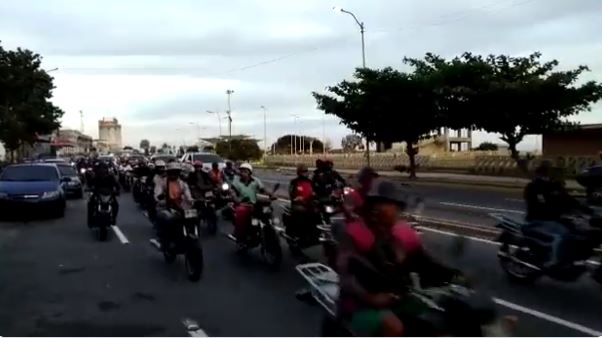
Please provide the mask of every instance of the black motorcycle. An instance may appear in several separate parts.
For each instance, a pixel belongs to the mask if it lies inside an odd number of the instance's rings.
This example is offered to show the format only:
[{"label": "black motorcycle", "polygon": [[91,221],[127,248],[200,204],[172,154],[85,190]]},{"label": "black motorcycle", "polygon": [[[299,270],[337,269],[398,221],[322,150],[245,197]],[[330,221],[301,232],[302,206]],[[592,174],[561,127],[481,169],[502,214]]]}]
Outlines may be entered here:
[{"label": "black motorcycle", "polygon": [[155,240],[151,240],[151,244],[163,253],[165,261],[169,264],[173,263],[176,259],[178,255],[183,255],[185,260],[186,273],[190,281],[198,281],[203,273],[204,265],[204,257],[200,239],[199,218],[197,210],[193,208],[180,210],[171,209],[172,213],[177,214],[180,221],[172,227],[168,235],[169,241],[163,246]]},{"label": "black motorcycle", "polygon": [[216,208],[216,193],[211,190],[204,192],[202,198],[195,200],[194,205],[200,216],[200,221],[206,225],[207,232],[211,235],[215,235],[217,231],[217,221],[218,223]]},{"label": "black motorcycle", "polygon": [[576,177],[577,182],[581,185],[586,188],[587,198],[589,204],[595,205],[602,206],[602,165],[598,165],[585,169],[581,174]]},{"label": "black motorcycle", "polygon": [[[266,196],[258,195],[257,201],[253,207],[253,212],[250,225],[246,230],[246,237],[240,243],[234,235],[228,233],[227,237],[238,244],[239,253],[244,254],[250,249],[259,247],[261,255],[265,261],[271,268],[275,269],[279,268],[282,260],[282,251],[278,234],[275,228],[281,221],[273,215],[272,199]],[[274,192],[279,188],[279,184],[276,184],[273,191]],[[249,203],[243,200],[242,203]]]},{"label": "black motorcycle", "polygon": [[93,214],[92,219],[92,228],[95,232],[97,237],[99,241],[104,241],[107,239],[110,226],[111,226],[112,208],[112,204],[114,196],[110,194],[100,193],[95,196],[95,202]]},{"label": "black motorcycle", "polygon": [[[399,301],[412,302],[413,314],[404,314],[404,332],[408,336],[511,336],[511,328],[505,325],[501,317],[496,313],[493,300],[490,296],[456,282],[437,283],[421,285],[421,281],[417,274],[411,273],[412,284]],[[308,284],[308,297],[298,298],[303,301],[319,304],[325,312],[321,326],[321,337],[341,337],[358,336],[346,320],[337,316],[337,305],[339,290],[339,276],[333,269],[320,263],[310,263],[296,266],[296,269]]]},{"label": "black motorcycle", "polygon": [[587,262],[594,254],[595,249],[600,247],[602,243],[602,218],[596,216],[588,219],[580,216],[572,217],[563,221],[575,224],[575,229],[568,235],[565,241],[562,260],[555,266],[544,268],[545,264],[549,261],[552,239],[542,234],[525,234],[523,227],[527,224],[519,222],[498,214],[490,214],[500,222],[496,226],[502,230],[497,240],[501,245],[498,251],[498,258],[502,268],[512,280],[524,283],[530,283],[545,275],[556,280],[568,282],[577,280],[581,276],[593,268]]}]

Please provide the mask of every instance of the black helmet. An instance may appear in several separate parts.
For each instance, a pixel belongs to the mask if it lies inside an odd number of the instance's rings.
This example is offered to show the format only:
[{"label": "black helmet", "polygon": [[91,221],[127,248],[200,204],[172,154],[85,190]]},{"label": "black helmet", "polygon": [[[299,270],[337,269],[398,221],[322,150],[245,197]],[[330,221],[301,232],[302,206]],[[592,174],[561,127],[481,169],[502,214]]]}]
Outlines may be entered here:
[{"label": "black helmet", "polygon": [[360,170],[357,174],[357,180],[358,182],[362,182],[370,178],[379,178],[379,174],[372,168],[367,166],[360,169]]},{"label": "black helmet", "polygon": [[407,204],[407,194],[400,189],[397,184],[390,181],[384,180],[379,179],[373,184],[372,189],[368,192],[367,197],[368,202],[373,202],[383,201],[392,202],[399,205],[400,207],[405,208]]}]

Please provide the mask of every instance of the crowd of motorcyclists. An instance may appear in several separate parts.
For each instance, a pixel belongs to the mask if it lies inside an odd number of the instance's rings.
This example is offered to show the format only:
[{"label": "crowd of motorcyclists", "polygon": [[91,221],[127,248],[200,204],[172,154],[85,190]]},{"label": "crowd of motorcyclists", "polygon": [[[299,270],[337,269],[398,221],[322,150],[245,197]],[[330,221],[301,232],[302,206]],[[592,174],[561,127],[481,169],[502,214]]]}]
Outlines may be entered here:
[{"label": "crowd of motorcyclists", "polygon": [[[418,272],[434,283],[445,283],[462,276],[458,270],[447,267],[431,258],[422,246],[418,235],[401,216],[407,205],[407,195],[393,182],[381,179],[376,171],[368,167],[361,169],[355,177],[356,183],[351,187],[334,168],[331,160],[317,160],[312,176],[306,165],[296,167],[296,177],[289,183],[290,220],[286,230],[291,237],[316,239],[318,235],[319,205],[336,197],[342,201],[340,210],[344,223],[343,230],[339,229],[339,245],[334,267],[340,276],[340,293],[337,315],[347,323],[355,334],[375,336],[401,336],[413,325],[413,316],[419,309],[407,299],[409,272]],[[152,197],[147,208],[150,218],[156,225],[157,235],[162,246],[169,245],[170,227],[183,215],[173,211],[192,207],[195,202],[222,190],[233,196],[233,235],[241,248],[245,246],[252,213],[259,193],[275,198],[253,174],[253,168],[248,162],[236,165],[229,161],[222,171],[216,162],[208,172],[204,170],[202,162],[187,163],[156,161],[129,163],[125,160],[118,163],[82,159],[77,165],[82,173],[92,169],[93,173],[86,181],[92,193],[88,205],[88,224],[92,227],[95,198],[99,194],[119,195],[118,177],[120,169],[127,168],[140,184],[149,185]],[[561,181],[552,177],[550,164],[545,162],[537,169],[535,177],[525,188],[524,193],[527,209],[525,234],[543,234],[551,237],[549,259],[544,266],[549,269],[566,262],[567,241],[574,227],[562,217],[575,210],[592,214],[591,209],[578,202],[568,194]],[[114,197],[112,224],[116,224],[119,206]],[[601,281],[602,271],[599,267],[594,277]]]}]

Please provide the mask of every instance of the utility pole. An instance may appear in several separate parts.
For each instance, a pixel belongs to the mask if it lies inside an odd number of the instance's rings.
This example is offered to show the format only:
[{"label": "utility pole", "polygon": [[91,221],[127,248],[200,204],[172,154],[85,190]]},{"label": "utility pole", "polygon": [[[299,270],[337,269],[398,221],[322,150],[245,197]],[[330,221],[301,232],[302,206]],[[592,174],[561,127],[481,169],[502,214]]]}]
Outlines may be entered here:
[{"label": "utility pole", "polygon": [[78,111],[80,112],[80,131],[83,135],[84,131],[84,125],[83,116],[83,112],[82,110]]},{"label": "utility pole", "polygon": [[229,89],[226,91],[227,97],[227,101],[228,107],[227,114],[229,126],[229,138],[228,142],[229,146],[229,151],[231,155],[231,149],[232,131],[232,127],[231,108],[231,96],[234,92],[234,91]]},{"label": "utility pole", "polygon": [[263,110],[264,128],[264,158],[266,153],[268,149],[267,144],[267,115],[266,111],[267,111],[266,107],[262,105],[260,108]]}]

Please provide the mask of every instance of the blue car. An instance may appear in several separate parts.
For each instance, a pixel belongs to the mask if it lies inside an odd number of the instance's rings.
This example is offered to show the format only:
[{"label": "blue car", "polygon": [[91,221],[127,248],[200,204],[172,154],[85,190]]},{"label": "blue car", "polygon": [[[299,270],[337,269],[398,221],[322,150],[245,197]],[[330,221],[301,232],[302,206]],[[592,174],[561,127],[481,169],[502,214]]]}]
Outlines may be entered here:
[{"label": "blue car", "polygon": [[36,214],[40,213],[49,214],[55,217],[63,217],[65,212],[66,204],[66,200],[65,193],[62,187],[63,182],[69,180],[69,178],[61,178],[61,174],[55,164],[51,164],[33,163],[34,164],[26,164],[10,165],[4,168],[0,176],[0,209],[3,213],[32,214]]}]

